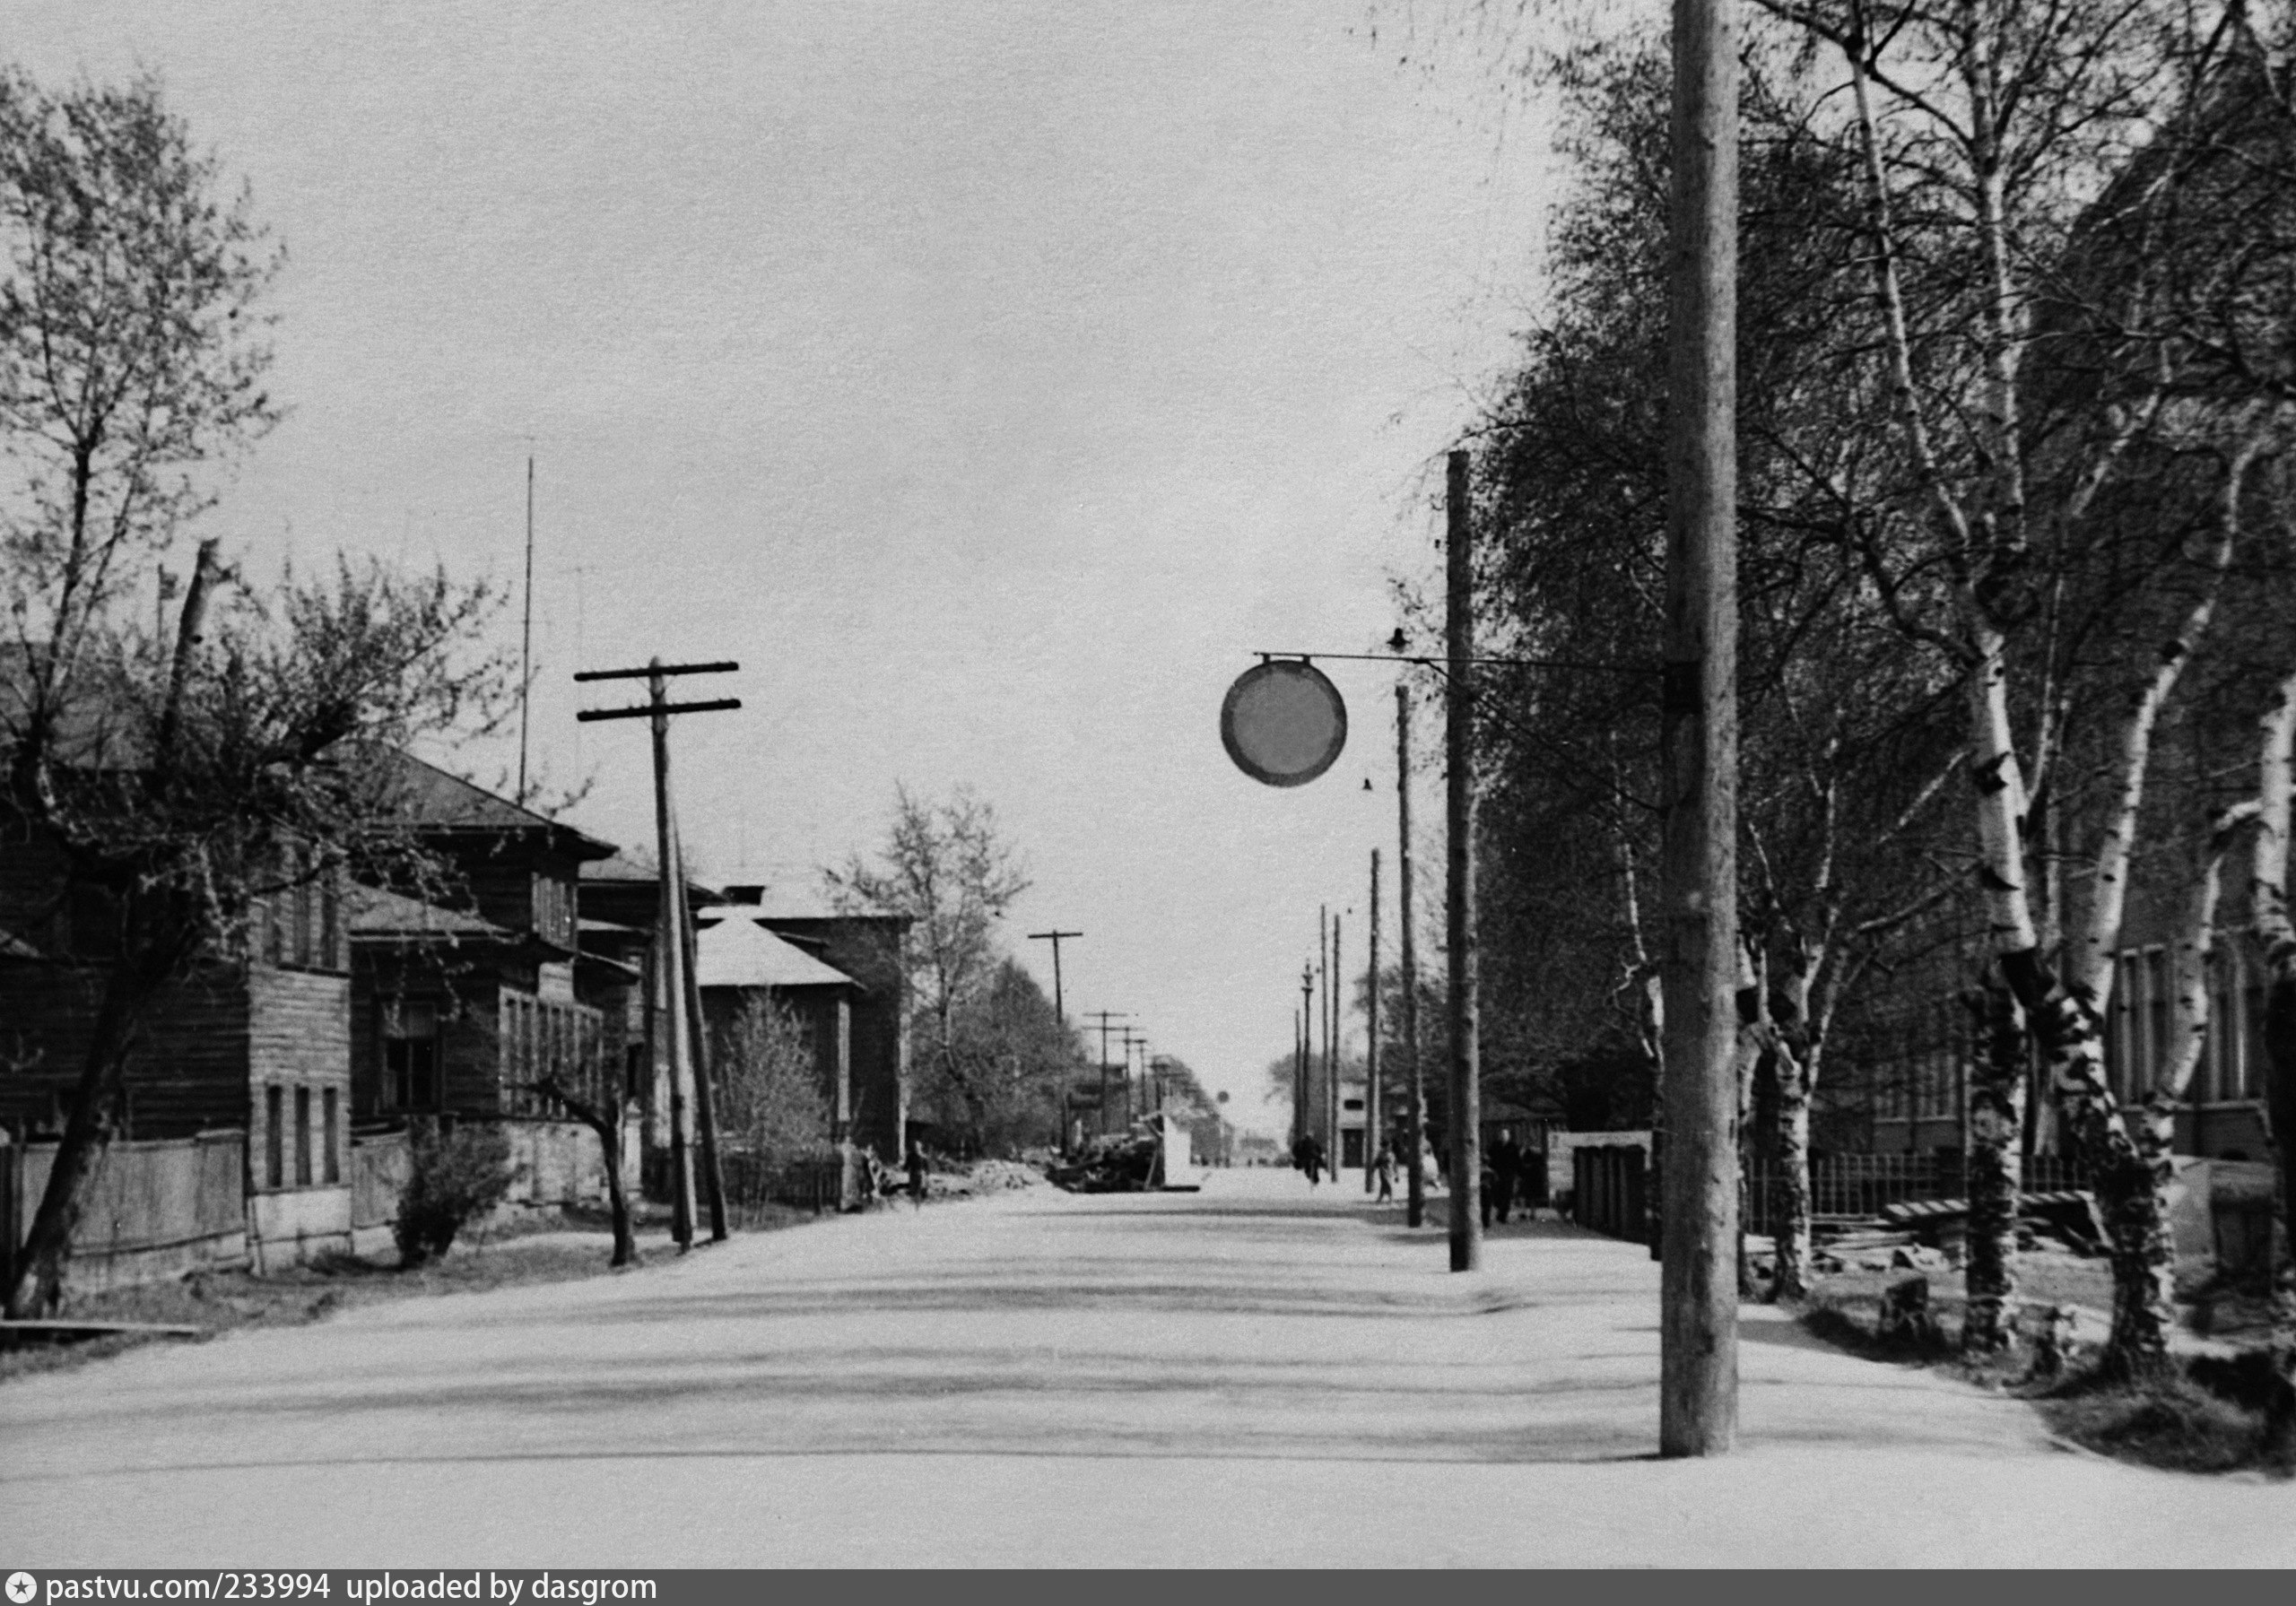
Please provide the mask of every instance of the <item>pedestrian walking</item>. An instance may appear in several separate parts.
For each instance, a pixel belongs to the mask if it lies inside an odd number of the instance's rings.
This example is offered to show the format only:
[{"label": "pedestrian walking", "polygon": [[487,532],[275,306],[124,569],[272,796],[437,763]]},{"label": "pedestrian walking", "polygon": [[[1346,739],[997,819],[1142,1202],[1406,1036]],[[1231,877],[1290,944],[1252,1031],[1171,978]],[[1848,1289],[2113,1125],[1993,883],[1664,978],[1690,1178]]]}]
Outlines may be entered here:
[{"label": "pedestrian walking", "polygon": [[926,1198],[927,1163],[918,1141],[910,1138],[904,1164],[908,1180],[908,1188],[914,1208],[920,1209]]},{"label": "pedestrian walking", "polygon": [[1396,1157],[1392,1143],[1383,1143],[1379,1150],[1375,1166],[1375,1175],[1378,1185],[1377,1202],[1384,1203],[1392,1202],[1396,1163]]},{"label": "pedestrian walking", "polygon": [[1491,1193],[1498,1221],[1502,1224],[1508,1222],[1522,1170],[1523,1155],[1510,1128],[1502,1128],[1491,1154]]},{"label": "pedestrian walking", "polygon": [[1320,1143],[1312,1134],[1306,1138],[1306,1174],[1312,1188],[1319,1184],[1324,1167],[1325,1156]]}]

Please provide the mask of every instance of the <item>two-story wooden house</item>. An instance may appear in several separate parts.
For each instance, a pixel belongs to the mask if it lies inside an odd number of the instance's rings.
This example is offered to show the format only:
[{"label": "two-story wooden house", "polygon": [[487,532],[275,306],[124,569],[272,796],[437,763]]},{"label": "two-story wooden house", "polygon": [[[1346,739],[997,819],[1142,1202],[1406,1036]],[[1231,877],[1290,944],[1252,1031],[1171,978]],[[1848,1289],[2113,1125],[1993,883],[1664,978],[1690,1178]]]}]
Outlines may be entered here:
[{"label": "two-story wooden house", "polygon": [[490,1120],[507,1124],[523,1179],[517,1196],[536,1204],[593,1197],[603,1188],[594,1138],[535,1087],[551,1078],[593,1098],[626,1073],[638,967],[606,952],[585,951],[578,934],[578,888],[581,865],[613,856],[614,847],[407,755],[397,755],[391,790],[394,809],[412,823],[423,846],[450,869],[450,890],[424,899],[364,887],[352,894],[350,1013],[354,1115],[362,1121]]},{"label": "two-story wooden house", "polygon": [[[350,953],[340,886],[332,877],[301,877],[291,864],[287,889],[256,899],[241,938],[200,955],[142,1010],[126,1061],[116,1136],[122,1141],[179,1139],[231,1129],[244,1133],[247,1240],[258,1269],[352,1246],[348,1148],[352,1098],[349,1032]],[[16,1141],[35,1142],[60,1135],[72,1090],[80,1079],[110,969],[113,914],[101,890],[72,881],[61,847],[21,816],[0,819],[0,1122]]]}]

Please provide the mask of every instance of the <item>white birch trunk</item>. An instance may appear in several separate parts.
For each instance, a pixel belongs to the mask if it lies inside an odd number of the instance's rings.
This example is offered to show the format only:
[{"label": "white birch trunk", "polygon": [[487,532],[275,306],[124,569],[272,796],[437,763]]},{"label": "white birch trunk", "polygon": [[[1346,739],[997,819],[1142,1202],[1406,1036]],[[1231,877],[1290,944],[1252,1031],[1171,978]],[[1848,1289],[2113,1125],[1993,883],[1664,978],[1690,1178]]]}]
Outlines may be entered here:
[{"label": "white birch trunk", "polygon": [[[2257,837],[2251,872],[2251,913],[2262,947],[2266,988],[2265,1033],[2267,1065],[2266,1115],[2276,1163],[2277,1206],[2284,1244],[2296,1243],[2296,925],[2292,925],[2288,897],[2292,786],[2296,784],[2296,673],[2279,686],[2275,700],[2263,719]],[[2284,1259],[2275,1267],[2274,1342],[2276,1384],[2266,1412],[2268,1447],[2284,1459],[2296,1451],[2296,1265]]]}]

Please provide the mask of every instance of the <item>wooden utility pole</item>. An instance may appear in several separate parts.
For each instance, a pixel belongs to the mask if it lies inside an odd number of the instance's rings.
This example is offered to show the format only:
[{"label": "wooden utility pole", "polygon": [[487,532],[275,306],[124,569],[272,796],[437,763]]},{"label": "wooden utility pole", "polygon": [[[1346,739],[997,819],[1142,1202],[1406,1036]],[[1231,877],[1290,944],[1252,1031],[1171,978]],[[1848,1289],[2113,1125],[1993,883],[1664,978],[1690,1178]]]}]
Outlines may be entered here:
[{"label": "wooden utility pole", "polygon": [[1736,1237],[1737,1194],[1735,768],[1735,290],[1736,267],[1737,63],[1732,0],[1674,0],[1669,349],[1668,556],[1662,695],[1665,1149],[1663,1173],[1660,1454],[1672,1457],[1725,1454],[1734,1446],[1737,1411]]},{"label": "wooden utility pole", "polygon": [[678,860],[674,879],[678,913],[677,929],[683,933],[687,1017],[691,1024],[694,1072],[694,1100],[702,1163],[699,1187],[709,1211],[711,1242],[726,1242],[729,1237],[725,1196],[722,1159],[710,1072],[707,1023],[702,1009],[698,977],[698,934],[691,913],[683,858],[683,843],[673,818],[672,842]]},{"label": "wooden utility pole", "polygon": [[1065,1025],[1065,1004],[1063,998],[1060,945],[1065,939],[1077,938],[1084,934],[1080,931],[1062,931],[1057,929],[1040,933],[1028,933],[1029,940],[1048,940],[1052,945],[1056,986],[1056,1015],[1064,1029]]},{"label": "wooden utility pole", "polygon": [[1126,1018],[1128,1011],[1086,1011],[1085,1019],[1097,1020],[1100,1036],[1100,1113],[1099,1128],[1100,1135],[1105,1135],[1109,1128],[1109,1077],[1110,1067],[1108,1055],[1108,1038],[1110,1020]]},{"label": "wooden utility pole", "polygon": [[1407,1225],[1414,1228],[1423,1224],[1425,1199],[1422,1157],[1424,1148],[1424,1094],[1419,1029],[1413,868],[1413,857],[1411,802],[1410,697],[1407,686],[1399,682],[1396,687],[1399,826],[1398,860],[1399,932],[1402,1001],[1402,1037],[1409,1065],[1407,1133]]},{"label": "wooden utility pole", "polygon": [[1478,1003],[1474,839],[1475,807],[1470,742],[1473,614],[1469,453],[1453,449],[1447,461],[1447,649],[1446,724],[1447,795],[1447,935],[1448,983],[1450,1144],[1450,1267],[1453,1272],[1475,1271],[1481,1263]]},{"label": "wooden utility pole", "polygon": [[1364,1189],[1372,1193],[1378,1150],[1387,1142],[1381,1083],[1379,1023],[1379,929],[1380,852],[1375,846],[1370,853],[1370,919],[1367,1011],[1367,1075],[1364,1159]]},{"label": "wooden utility pole", "polygon": [[526,803],[529,715],[531,680],[531,641],[535,535],[535,457],[529,453],[526,462],[526,531],[521,661],[518,776],[516,801],[523,808]]},{"label": "wooden utility pole", "polygon": [[1127,1131],[1135,1118],[1135,1099],[1133,1067],[1133,1051],[1135,1046],[1144,1046],[1147,1041],[1144,1036],[1135,1035],[1130,1027],[1122,1029],[1122,1046],[1126,1054],[1124,1087],[1125,1099],[1125,1122]]},{"label": "wooden utility pole", "polygon": [[1328,1134],[1328,1162],[1335,1183],[1340,1170],[1344,1146],[1342,1141],[1342,1065],[1344,1031],[1344,971],[1341,938],[1342,916],[1335,913],[1332,919],[1328,1008],[1330,1019],[1326,1070],[1326,1128]]},{"label": "wooden utility pole", "polygon": [[1310,1101],[1314,1027],[1313,1013],[1314,966],[1303,964],[1301,977],[1302,1000],[1300,1013],[1301,1029],[1294,1127],[1296,1140],[1312,1133]]},{"label": "wooden utility pole", "polygon": [[665,678],[673,675],[726,673],[739,669],[735,662],[665,665],[657,655],[644,668],[581,672],[573,678],[578,682],[643,678],[648,681],[649,702],[637,707],[578,712],[578,722],[645,717],[651,728],[658,867],[661,883],[657,977],[662,994],[655,1018],[665,1027],[670,1063],[673,1234],[681,1249],[691,1247],[695,1211],[692,1124],[689,1114],[695,1090],[697,1024],[690,1010],[690,955],[683,934],[687,925],[671,806],[667,722],[671,715],[737,709],[743,705],[737,698],[675,704],[666,701]]},{"label": "wooden utility pole", "polygon": [[1060,950],[1064,939],[1081,937],[1083,932],[1053,930],[1028,934],[1029,940],[1048,940],[1052,946],[1055,977],[1056,1017],[1061,1031],[1063,1061],[1061,1099],[1061,1147],[1064,1153],[1068,1152],[1070,1121],[1067,1102],[1071,1089],[1066,1079],[1069,1071],[1064,1055],[1071,1042],[1067,1039]]}]

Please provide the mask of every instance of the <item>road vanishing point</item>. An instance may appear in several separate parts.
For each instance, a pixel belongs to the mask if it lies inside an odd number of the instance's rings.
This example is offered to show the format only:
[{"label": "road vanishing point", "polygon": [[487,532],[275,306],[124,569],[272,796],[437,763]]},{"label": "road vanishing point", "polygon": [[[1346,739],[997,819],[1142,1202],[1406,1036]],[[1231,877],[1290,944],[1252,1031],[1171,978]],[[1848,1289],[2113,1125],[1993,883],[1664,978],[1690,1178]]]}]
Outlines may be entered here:
[{"label": "road vanishing point", "polygon": [[616,1276],[365,1306],[305,1327],[239,1331],[202,1345],[154,1347],[0,1387],[1,1564],[60,1567],[1274,1566],[1556,1565],[2287,1566],[2296,1561],[2296,1497],[2284,1484],[2140,1470],[2054,1444],[2031,1406],[1936,1374],[1842,1354],[1768,1308],[1743,1313],[1741,1450],[1713,1461],[1657,1460],[1657,1270],[1641,1248],[1552,1223],[1495,1228],[1482,1272],[1448,1273],[1439,1206],[1417,1233],[1358,1192],[1273,1169],[1210,1172],[1197,1194],[1070,1196],[1042,1188],[755,1235]]}]

